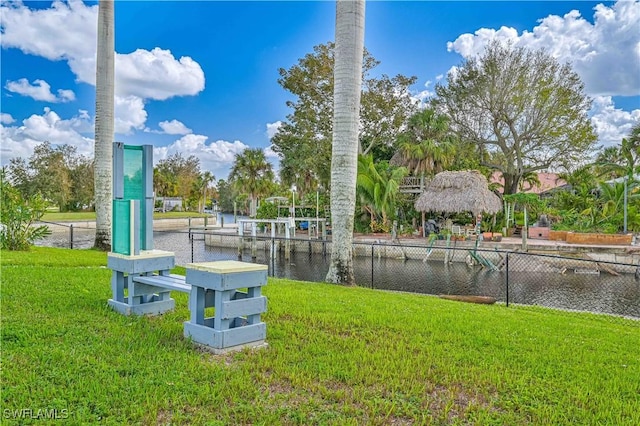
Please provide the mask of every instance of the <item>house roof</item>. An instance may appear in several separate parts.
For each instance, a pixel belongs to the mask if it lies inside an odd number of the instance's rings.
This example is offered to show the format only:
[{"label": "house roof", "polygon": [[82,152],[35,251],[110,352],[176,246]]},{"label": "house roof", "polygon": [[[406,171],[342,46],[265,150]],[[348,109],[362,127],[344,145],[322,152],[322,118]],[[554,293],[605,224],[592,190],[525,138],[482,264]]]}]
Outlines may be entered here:
[{"label": "house roof", "polygon": [[[540,184],[534,184],[533,186],[526,182],[522,182],[523,191],[521,192],[540,194],[548,191],[557,187],[563,186],[568,183],[562,179],[560,179],[558,173],[552,173],[542,172],[537,174]],[[504,182],[501,172],[495,171],[489,179],[490,183],[498,183],[503,186]],[[501,193],[503,192],[503,188],[501,187],[497,190]]]}]

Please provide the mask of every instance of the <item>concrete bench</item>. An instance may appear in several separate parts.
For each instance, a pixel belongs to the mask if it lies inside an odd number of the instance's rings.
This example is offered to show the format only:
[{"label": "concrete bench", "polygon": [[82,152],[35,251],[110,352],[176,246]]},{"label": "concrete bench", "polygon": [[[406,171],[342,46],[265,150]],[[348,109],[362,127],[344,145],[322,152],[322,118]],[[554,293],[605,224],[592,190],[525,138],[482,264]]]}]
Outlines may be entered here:
[{"label": "concrete bench", "polygon": [[[124,315],[155,315],[171,310],[175,307],[175,301],[170,298],[170,290],[163,286],[159,286],[133,281],[142,277],[156,274],[169,277],[170,271],[175,265],[175,258],[174,253],[160,250],[151,250],[147,251],[141,251],[139,255],[124,255],[116,253],[108,253],[107,265],[112,271],[112,298],[108,303],[113,309]],[[168,285],[168,281],[162,281]]]},{"label": "concrete bench", "polygon": [[[216,352],[224,352],[248,346],[259,346],[265,344],[266,326],[261,320],[261,314],[266,312],[267,300],[261,293],[261,287],[267,284],[267,266],[236,261],[220,261],[188,264],[185,279],[192,287],[189,302],[191,316],[189,321],[184,323],[184,335]],[[215,316],[207,318],[204,314],[207,307],[215,307]],[[246,293],[239,290],[246,287]]]},{"label": "concrete bench", "polygon": [[[235,261],[223,261],[188,264],[186,277],[169,273],[169,269],[173,267],[173,254],[168,252],[150,251],[137,256],[108,255],[108,264],[113,270],[112,282],[113,298],[109,300],[109,305],[118,312],[125,315],[156,315],[172,310],[175,306],[175,301],[170,296],[170,291],[177,291],[189,294],[190,319],[184,323],[184,336],[218,354],[245,347],[265,345],[266,326],[259,316],[267,310],[267,298],[261,295],[261,287],[267,283],[267,266]],[[215,317],[205,317],[205,310],[210,307],[215,308]]]}]

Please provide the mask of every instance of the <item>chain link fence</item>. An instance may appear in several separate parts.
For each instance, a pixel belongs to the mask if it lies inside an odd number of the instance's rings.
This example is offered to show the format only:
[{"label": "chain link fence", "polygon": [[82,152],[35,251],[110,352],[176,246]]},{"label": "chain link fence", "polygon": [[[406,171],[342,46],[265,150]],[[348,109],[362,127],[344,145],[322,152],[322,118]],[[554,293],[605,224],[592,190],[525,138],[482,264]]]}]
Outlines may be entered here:
[{"label": "chain link fence", "polygon": [[37,241],[35,245],[49,246],[65,248],[87,248],[92,247],[95,240],[95,226],[94,222],[78,223],[73,224],[67,223],[57,223],[44,221],[40,221],[36,225],[42,224],[47,226],[51,232],[50,236],[43,240]]},{"label": "chain link fence", "polygon": [[[450,242],[440,241],[423,244],[410,244],[374,241],[353,243],[354,269],[358,285],[378,289],[440,295],[481,296],[491,298],[506,305],[531,305],[573,311],[607,314],[612,320],[637,320],[640,326],[640,278],[637,259],[628,256],[618,259],[610,254],[584,254],[579,258],[501,250],[479,247],[473,242]],[[156,232],[155,248],[175,251],[177,264],[217,260],[239,260],[269,265],[269,275],[273,277],[316,282],[324,281],[329,268],[331,252],[331,240],[297,238],[289,240],[262,235],[250,237],[224,233],[184,232]]]},{"label": "chain link fence", "polygon": [[[501,250],[479,246],[474,242],[437,241],[407,244],[407,243],[372,240],[353,244],[354,268],[357,285],[371,288],[436,295],[481,296],[494,299],[505,305],[526,305],[606,315],[614,321],[631,321],[640,326],[640,255],[616,255],[609,253],[581,253],[574,257]],[[302,238],[288,239],[261,234],[254,237],[200,230],[184,231],[154,231],[154,245],[156,249],[175,252],[176,264],[221,260],[238,260],[268,265],[268,274],[273,277],[316,282],[324,281],[329,268],[331,253],[331,240]],[[46,224],[53,230],[51,245],[76,248],[91,246],[95,237],[95,228]]]}]

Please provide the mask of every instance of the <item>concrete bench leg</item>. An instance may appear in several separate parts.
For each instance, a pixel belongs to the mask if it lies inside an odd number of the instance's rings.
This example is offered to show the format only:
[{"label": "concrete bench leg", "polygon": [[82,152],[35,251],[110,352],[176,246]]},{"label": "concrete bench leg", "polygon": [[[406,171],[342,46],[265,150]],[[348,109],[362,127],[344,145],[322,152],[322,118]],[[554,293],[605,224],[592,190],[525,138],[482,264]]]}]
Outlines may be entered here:
[{"label": "concrete bench leg", "polygon": [[[108,300],[108,305],[114,309],[115,311],[127,316],[132,315],[158,315],[171,310],[175,309],[175,300],[170,297],[170,292],[163,288],[137,284],[133,281],[133,277],[139,274],[130,274],[126,275],[122,272],[118,271],[113,271],[112,282],[113,298]],[[127,297],[124,296],[124,290],[127,290]]]},{"label": "concrete bench leg", "polygon": [[[267,266],[230,261],[222,261],[187,265],[186,282],[191,285],[190,304],[191,314],[190,321],[184,322],[184,335],[195,343],[203,346],[214,353],[224,353],[248,347],[264,346],[266,337],[266,324],[260,320],[260,314],[266,311],[266,298],[261,295],[261,286],[267,283]],[[206,307],[215,307],[215,316],[207,318],[204,314]],[[248,288],[246,293],[237,290],[240,288]]]},{"label": "concrete bench leg", "polygon": [[108,305],[118,312],[124,315],[157,315],[175,309],[175,300],[170,297],[170,292],[164,288],[134,283],[133,278],[137,276],[152,274],[156,272],[161,275],[169,275],[170,271],[175,265],[174,253],[159,251],[148,251],[140,255],[128,256],[115,253],[108,253],[107,265],[112,271],[112,299],[108,300]]}]

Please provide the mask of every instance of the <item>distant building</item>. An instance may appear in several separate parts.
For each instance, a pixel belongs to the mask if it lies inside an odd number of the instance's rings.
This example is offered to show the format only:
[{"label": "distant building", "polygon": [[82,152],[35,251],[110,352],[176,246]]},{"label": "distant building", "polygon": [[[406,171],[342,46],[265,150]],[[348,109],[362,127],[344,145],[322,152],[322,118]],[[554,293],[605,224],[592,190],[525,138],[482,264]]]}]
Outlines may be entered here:
[{"label": "distant building", "polygon": [[[568,187],[567,182],[560,178],[557,173],[552,173],[542,172],[537,174],[539,184],[534,184],[532,185],[527,182],[523,181],[521,183],[522,188],[521,192],[530,193],[534,193],[543,196],[554,190]],[[498,187],[498,192],[503,193],[503,189],[504,181],[500,172],[494,172],[489,180],[490,183],[497,183],[502,186]]]},{"label": "distant building", "polygon": [[171,211],[182,211],[182,197],[156,197],[156,206],[160,205],[155,209],[164,212]]}]

